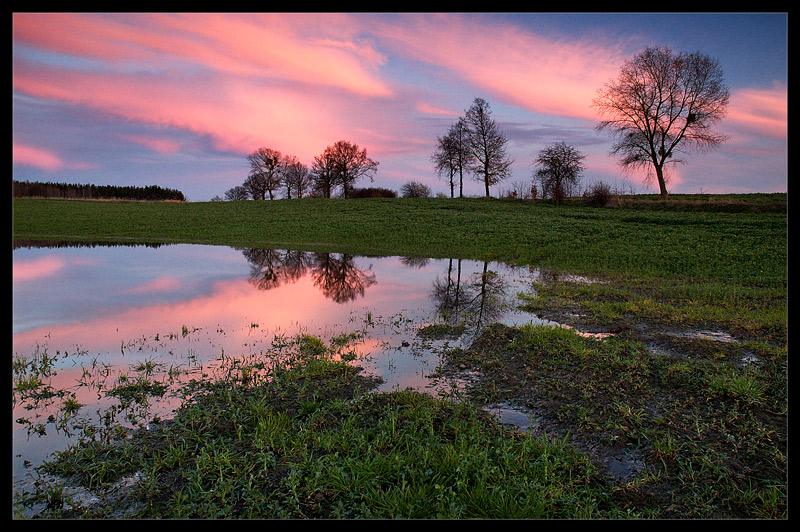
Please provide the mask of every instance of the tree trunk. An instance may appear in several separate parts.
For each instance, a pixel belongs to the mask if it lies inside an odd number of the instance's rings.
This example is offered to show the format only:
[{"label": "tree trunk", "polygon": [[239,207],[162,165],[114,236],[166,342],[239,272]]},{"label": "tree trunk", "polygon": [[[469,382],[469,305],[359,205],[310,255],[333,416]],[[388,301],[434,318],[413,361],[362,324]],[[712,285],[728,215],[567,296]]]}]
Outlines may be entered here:
[{"label": "tree trunk", "polygon": [[669,195],[667,191],[663,174],[663,166],[655,165],[656,174],[659,186],[661,199],[667,200]]}]

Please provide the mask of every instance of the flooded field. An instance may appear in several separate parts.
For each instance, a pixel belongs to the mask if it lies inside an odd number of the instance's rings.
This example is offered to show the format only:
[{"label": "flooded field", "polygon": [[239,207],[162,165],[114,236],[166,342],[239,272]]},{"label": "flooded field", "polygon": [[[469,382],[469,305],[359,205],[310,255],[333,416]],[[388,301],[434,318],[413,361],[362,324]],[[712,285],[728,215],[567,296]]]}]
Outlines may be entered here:
[{"label": "flooded field", "polygon": [[[210,377],[221,360],[262,355],[303,333],[341,342],[343,352],[370,372],[383,378],[383,390],[412,388],[436,394],[438,383],[427,378],[437,367],[442,346],[466,346],[485,325],[494,322],[516,324],[540,321],[532,314],[517,310],[517,294],[530,291],[537,271],[502,264],[452,259],[353,256],[342,254],[192,245],[47,245],[20,242],[13,253],[13,354],[16,367],[37,367],[37,377],[52,394],[27,394],[15,385],[13,416],[14,486],[20,488],[31,482],[32,469],[52,452],[66,447],[88,424],[102,424],[110,417],[145,426],[149,419],[167,417],[180,400],[169,393],[184,381]],[[108,391],[139,381],[158,384],[157,392],[139,402]],[[447,334],[418,334],[430,325],[446,326]],[[23,371],[14,377],[23,380]]]}]

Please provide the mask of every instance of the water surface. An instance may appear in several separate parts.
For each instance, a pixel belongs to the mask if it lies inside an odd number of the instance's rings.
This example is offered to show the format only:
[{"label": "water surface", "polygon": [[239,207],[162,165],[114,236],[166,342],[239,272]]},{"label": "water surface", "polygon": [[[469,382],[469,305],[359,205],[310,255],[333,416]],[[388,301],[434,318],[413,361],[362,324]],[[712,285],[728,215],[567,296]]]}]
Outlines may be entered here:
[{"label": "water surface", "polygon": [[[13,253],[13,352],[15,357],[47,356],[56,361],[48,382],[55,389],[68,389],[82,406],[79,415],[99,418],[110,403],[88,381],[87,374],[101,375],[107,387],[121,378],[132,378],[144,362],[159,367],[165,380],[177,375],[194,378],[210,375],[221,357],[251,356],[271,351],[279,339],[310,333],[326,340],[358,330],[358,339],[350,346],[361,367],[384,378],[383,389],[412,388],[436,393],[436,383],[429,380],[443,346],[467,346],[484,325],[494,322],[514,324],[536,321],[535,316],[517,310],[517,293],[529,291],[536,272],[499,263],[453,259],[425,259],[195,245],[76,245],[44,246],[19,242]],[[54,450],[65,447],[70,439],[47,420],[62,404],[57,400],[33,410],[28,402],[14,398],[14,484],[22,484],[25,473]],[[434,341],[420,338],[419,328],[433,324],[464,325],[463,334]],[[47,427],[45,435],[29,434],[31,425],[18,422],[23,417]],[[168,398],[151,412],[166,416],[173,406]]]}]

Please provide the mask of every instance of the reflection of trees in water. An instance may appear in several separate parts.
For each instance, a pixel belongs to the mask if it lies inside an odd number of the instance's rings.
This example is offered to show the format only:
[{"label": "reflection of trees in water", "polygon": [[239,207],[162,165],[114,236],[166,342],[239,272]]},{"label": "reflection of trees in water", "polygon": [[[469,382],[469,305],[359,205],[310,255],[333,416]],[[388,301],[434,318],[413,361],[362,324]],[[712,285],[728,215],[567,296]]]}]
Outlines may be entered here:
[{"label": "reflection of trees in water", "polygon": [[343,303],[354,300],[365,293],[365,289],[376,283],[374,271],[358,269],[354,263],[354,256],[345,254],[317,253],[289,250],[281,250],[251,248],[241,250],[250,265],[250,282],[258,288],[264,290],[272,289],[287,283],[293,283],[310,272],[315,286],[320,288],[324,295],[338,303]]},{"label": "reflection of trees in water", "polygon": [[417,257],[400,257],[400,262],[405,266],[412,268],[422,268],[428,264],[430,260],[429,258]]},{"label": "reflection of trees in water", "polygon": [[327,253],[315,253],[315,259],[312,274],[315,286],[319,286],[324,295],[338,303],[342,303],[353,300],[358,296],[363,296],[366,288],[375,283],[375,274],[370,270],[364,271],[355,267],[353,263],[354,257],[346,254],[338,255]]},{"label": "reflection of trees in water", "polygon": [[444,279],[437,277],[434,281],[431,296],[435,302],[437,314],[447,325],[462,326],[473,332],[477,332],[485,326],[499,317],[502,313],[506,287],[504,279],[495,272],[488,269],[488,263],[484,261],[482,270],[462,279],[462,259],[449,259],[447,275]]}]

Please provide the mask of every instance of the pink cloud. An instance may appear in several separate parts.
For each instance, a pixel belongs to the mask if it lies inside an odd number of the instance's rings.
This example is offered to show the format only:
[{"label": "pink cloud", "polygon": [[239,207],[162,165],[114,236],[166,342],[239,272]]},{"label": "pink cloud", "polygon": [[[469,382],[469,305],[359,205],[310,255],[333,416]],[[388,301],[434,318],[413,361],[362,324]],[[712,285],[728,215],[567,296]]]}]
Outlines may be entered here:
[{"label": "pink cloud", "polygon": [[141,145],[153,151],[164,154],[177,153],[181,148],[180,143],[171,139],[130,135],[120,135],[121,139]]},{"label": "pink cloud", "polygon": [[46,170],[56,170],[66,167],[65,163],[56,155],[48,151],[15,142],[12,149],[12,159],[14,165],[29,166]]},{"label": "pink cloud", "polygon": [[[392,91],[374,74],[385,59],[367,42],[352,37],[347,24],[331,25],[327,18],[283,15],[230,16],[207,14],[175,15],[134,15],[123,18],[96,15],[35,15],[14,17],[14,36],[17,41],[54,51],[108,61],[116,69],[100,68],[83,71],[15,59],[13,89],[33,96],[79,104],[136,121],[179,128],[214,139],[216,148],[246,153],[264,144],[307,160],[323,151],[326,145],[354,134],[360,120],[371,98],[388,96]],[[178,148],[167,141],[140,138],[128,139],[166,154]],[[315,38],[305,40],[302,32],[311,33]],[[363,145],[367,138],[350,139]],[[171,62],[175,67],[164,70]]]},{"label": "pink cloud", "polygon": [[36,280],[54,275],[63,269],[66,265],[65,261],[59,258],[53,256],[49,256],[33,260],[27,261],[14,261],[13,266],[13,281],[18,282]]},{"label": "pink cloud", "polygon": [[417,102],[416,106],[416,110],[422,113],[435,115],[455,117],[461,115],[461,110],[455,111],[441,108],[426,102]]},{"label": "pink cloud", "polygon": [[753,133],[779,139],[787,139],[788,129],[788,91],[786,86],[777,84],[769,89],[742,89],[732,93],[727,120],[732,121],[737,128]]},{"label": "pink cloud", "polygon": [[378,29],[396,53],[407,55],[418,61],[446,69],[462,79],[486,90],[492,96],[535,112],[594,119],[595,115],[590,106],[598,88],[610,78],[616,75],[625,58],[621,50],[599,47],[596,42],[568,41],[556,41],[535,35],[510,24],[470,16],[446,15],[422,15],[404,17],[404,25],[387,25]]},{"label": "pink cloud", "polygon": [[[119,16],[84,14],[15,14],[14,19],[14,39],[19,42],[61,53],[96,59],[111,60],[117,65],[146,65],[156,70],[173,66],[184,67],[201,66],[218,73],[297,81],[306,83],[339,87],[355,93],[373,96],[389,96],[392,92],[377,75],[376,67],[385,62],[385,58],[366,43],[334,37],[324,38],[337,27],[330,23],[330,15],[255,14],[251,15],[230,14],[194,13],[190,14],[130,14]],[[315,35],[316,39],[307,39],[302,30]]]}]

